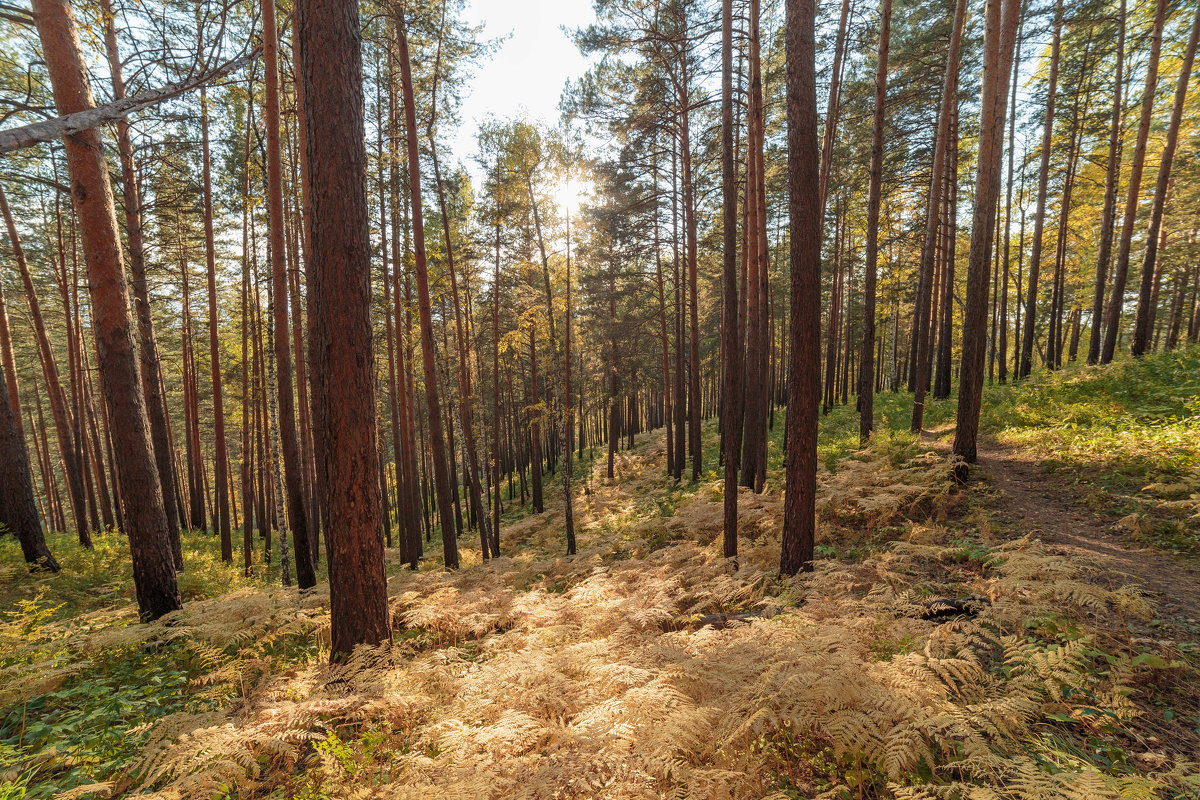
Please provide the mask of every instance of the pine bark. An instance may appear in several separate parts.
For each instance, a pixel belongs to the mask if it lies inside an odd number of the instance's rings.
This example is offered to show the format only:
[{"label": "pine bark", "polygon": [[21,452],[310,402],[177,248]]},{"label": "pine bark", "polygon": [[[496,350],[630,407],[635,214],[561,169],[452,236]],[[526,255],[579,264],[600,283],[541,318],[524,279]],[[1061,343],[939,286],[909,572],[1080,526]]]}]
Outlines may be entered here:
[{"label": "pine bark", "polygon": [[445,440],[433,334],[425,242],[415,104],[407,33],[402,14],[397,20],[398,54],[402,80],[412,216],[411,220],[418,294],[418,305],[431,447],[438,508],[442,529],[444,561],[447,568],[458,568],[459,562],[451,499]]},{"label": "pine bark", "polygon": [[1050,59],[1046,107],[1042,135],[1039,177],[1032,247],[1026,286],[1025,317],[1020,364],[1017,378],[1029,377],[1032,367],[1032,358],[1037,317],[1037,298],[1044,237],[1047,197],[1047,189],[1052,151],[1055,106],[1061,48],[1061,37],[1063,22],[1063,0],[1057,0],[1055,7],[1055,17]]},{"label": "pine bark", "polygon": [[[289,345],[289,290],[286,276],[279,88],[278,45],[274,0],[261,0],[264,36],[265,100],[263,112],[266,131],[269,244],[272,280],[274,347],[277,375],[279,445],[282,453],[284,490],[286,495],[287,517],[292,535],[298,583],[302,590],[317,584],[310,546],[307,512],[302,482],[302,470],[297,435],[291,351]],[[315,17],[333,24],[339,15],[337,3],[315,3],[309,7]],[[307,123],[312,105],[305,107],[306,134],[310,139],[314,131]],[[335,32],[329,31],[330,44],[337,40]],[[305,95],[313,86],[305,84]],[[310,55],[302,48],[303,56]],[[331,82],[338,83],[331,75]]]},{"label": "pine bark", "polygon": [[995,228],[994,208],[1000,194],[1001,172],[1008,79],[1011,69],[1017,29],[1020,23],[1022,0],[991,0],[986,13],[982,86],[981,124],[966,292],[966,299],[963,317],[963,343],[956,432],[953,451],[967,463],[975,463],[985,363],[988,286],[988,269]]},{"label": "pine bark", "polygon": [[1164,212],[1174,155],[1176,150],[1188,86],[1200,34],[1200,4],[1196,11],[1187,48],[1183,58],[1166,139],[1161,157],[1142,268],[1133,339],[1131,348],[1132,356],[1139,357],[1149,350],[1154,315],[1157,305],[1152,299],[1157,284],[1155,280],[1159,234],[1162,227]]},{"label": "pine bark", "polygon": [[[80,222],[97,342],[100,376],[114,423],[113,436],[120,482],[124,490],[126,532],[129,538],[140,616],[152,620],[181,607],[169,532],[141,388],[113,198],[99,135],[91,130],[64,137],[73,200]],[[74,20],[67,0],[36,0],[32,7],[58,112],[67,115],[94,106]]]},{"label": "pine bark", "polygon": [[1151,36],[1151,48],[1147,65],[1139,126],[1131,169],[1123,223],[1111,288],[1111,294],[1105,320],[1105,328],[1100,364],[1110,363],[1115,353],[1125,298],[1125,291],[1132,245],[1133,232],[1136,222],[1142,177],[1144,170],[1148,137],[1153,113],[1164,27],[1167,13],[1167,0],[1157,0],[1155,16]]},{"label": "pine bark", "polygon": [[304,87],[304,113],[311,209],[310,348],[312,355],[313,417],[315,438],[320,440],[317,486],[322,495],[320,505],[337,524],[327,528],[332,624],[332,658],[345,658],[356,645],[391,641],[380,525],[381,511],[371,316],[370,238],[367,207],[361,33],[357,3],[352,0],[304,0],[297,5],[297,35],[302,44],[300,70]]},{"label": "pine bark", "polygon": [[892,0],[880,0],[880,27],[875,84],[872,137],[868,197],[868,216],[866,241],[861,372],[859,391],[860,419],[860,443],[865,444],[873,433],[874,425],[875,348],[878,243],[885,122]]},{"label": "pine bark", "polygon": [[786,433],[785,514],[781,551],[780,572],[786,576],[812,569],[814,551],[817,448],[817,409],[820,391],[819,373],[821,206],[819,195],[819,155],[817,149],[817,122],[815,74],[815,6],[813,0],[786,0],[786,58],[788,170],[791,275],[788,410]]}]

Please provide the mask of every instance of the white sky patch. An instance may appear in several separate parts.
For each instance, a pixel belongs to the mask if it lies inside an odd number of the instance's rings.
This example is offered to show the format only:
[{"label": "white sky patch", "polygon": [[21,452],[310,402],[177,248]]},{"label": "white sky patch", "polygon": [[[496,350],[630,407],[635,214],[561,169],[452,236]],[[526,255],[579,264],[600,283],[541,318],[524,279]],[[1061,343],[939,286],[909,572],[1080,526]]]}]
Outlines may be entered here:
[{"label": "white sky patch", "polygon": [[476,152],[476,137],[479,125],[491,115],[503,119],[521,115],[553,125],[559,118],[558,103],[565,83],[583,76],[590,64],[562,29],[582,27],[594,20],[591,0],[472,0],[463,17],[472,24],[485,23],[482,39],[490,39],[510,35],[495,54],[468,80],[461,113],[462,123],[453,140],[454,155],[474,174],[479,170],[471,157]]}]

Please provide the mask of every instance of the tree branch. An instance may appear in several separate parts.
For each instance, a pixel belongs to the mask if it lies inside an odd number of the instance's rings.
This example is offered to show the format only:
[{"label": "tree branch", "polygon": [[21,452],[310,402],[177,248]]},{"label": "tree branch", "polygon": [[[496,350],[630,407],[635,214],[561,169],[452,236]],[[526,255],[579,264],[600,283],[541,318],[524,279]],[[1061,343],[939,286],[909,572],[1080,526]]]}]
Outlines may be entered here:
[{"label": "tree branch", "polygon": [[261,48],[256,49],[208,72],[185,81],[150,90],[128,98],[46,121],[6,130],[0,131],[0,154],[11,152],[83,131],[123,118],[132,113],[193,90],[206,83],[225,76],[247,64],[260,54]]}]

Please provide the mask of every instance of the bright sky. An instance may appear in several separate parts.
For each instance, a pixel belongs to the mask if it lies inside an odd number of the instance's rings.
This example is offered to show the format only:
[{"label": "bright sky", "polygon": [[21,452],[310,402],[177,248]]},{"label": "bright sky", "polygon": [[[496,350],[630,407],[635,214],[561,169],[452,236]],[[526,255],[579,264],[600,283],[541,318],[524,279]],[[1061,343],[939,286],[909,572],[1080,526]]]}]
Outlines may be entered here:
[{"label": "bright sky", "polygon": [[558,102],[565,82],[580,77],[587,69],[588,63],[561,28],[582,27],[594,19],[591,0],[472,0],[464,15],[467,21],[486,25],[481,37],[488,40],[510,35],[490,61],[482,66],[469,82],[462,109],[462,124],[454,142],[454,153],[472,172],[475,168],[469,157],[475,152],[477,127],[490,115],[505,118],[527,113],[532,118],[553,124],[559,119]]}]

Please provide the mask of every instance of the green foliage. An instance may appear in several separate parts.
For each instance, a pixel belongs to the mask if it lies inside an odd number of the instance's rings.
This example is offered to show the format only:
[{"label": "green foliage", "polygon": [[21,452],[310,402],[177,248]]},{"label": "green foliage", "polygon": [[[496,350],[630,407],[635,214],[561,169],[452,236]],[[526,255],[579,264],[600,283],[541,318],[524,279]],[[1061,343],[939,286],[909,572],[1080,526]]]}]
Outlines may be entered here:
[{"label": "green foliage", "polygon": [[1103,367],[1074,366],[1057,372],[1040,372],[1025,384],[993,388],[986,395],[981,419],[983,428],[1024,447],[1053,472],[1085,490],[1096,509],[1128,515],[1121,523],[1127,534],[1162,548],[1200,557],[1200,347],[1192,346],[1175,351],[1155,353]]},{"label": "green foliage", "polygon": [[[197,682],[233,653],[247,659],[257,654],[264,664],[296,659],[301,654],[267,639],[216,651],[186,640],[122,643],[83,650],[80,643],[96,631],[127,629],[137,624],[127,538],[117,533],[94,536],[94,550],[81,549],[70,534],[47,537],[63,568],[58,574],[31,574],[24,570],[16,543],[9,536],[0,540],[0,557],[7,566],[0,574],[11,608],[0,613],[0,779],[0,797],[44,797],[112,776],[129,767],[151,723],[173,714],[202,712],[216,707],[227,692],[224,683]],[[261,587],[263,578],[277,581],[277,567],[259,564],[262,575],[246,578],[239,565],[222,563],[217,538],[197,531],[182,534],[187,570],[179,576],[181,590],[187,603],[218,596],[240,588]],[[1,771],[31,765],[28,769],[10,777]]]}]

